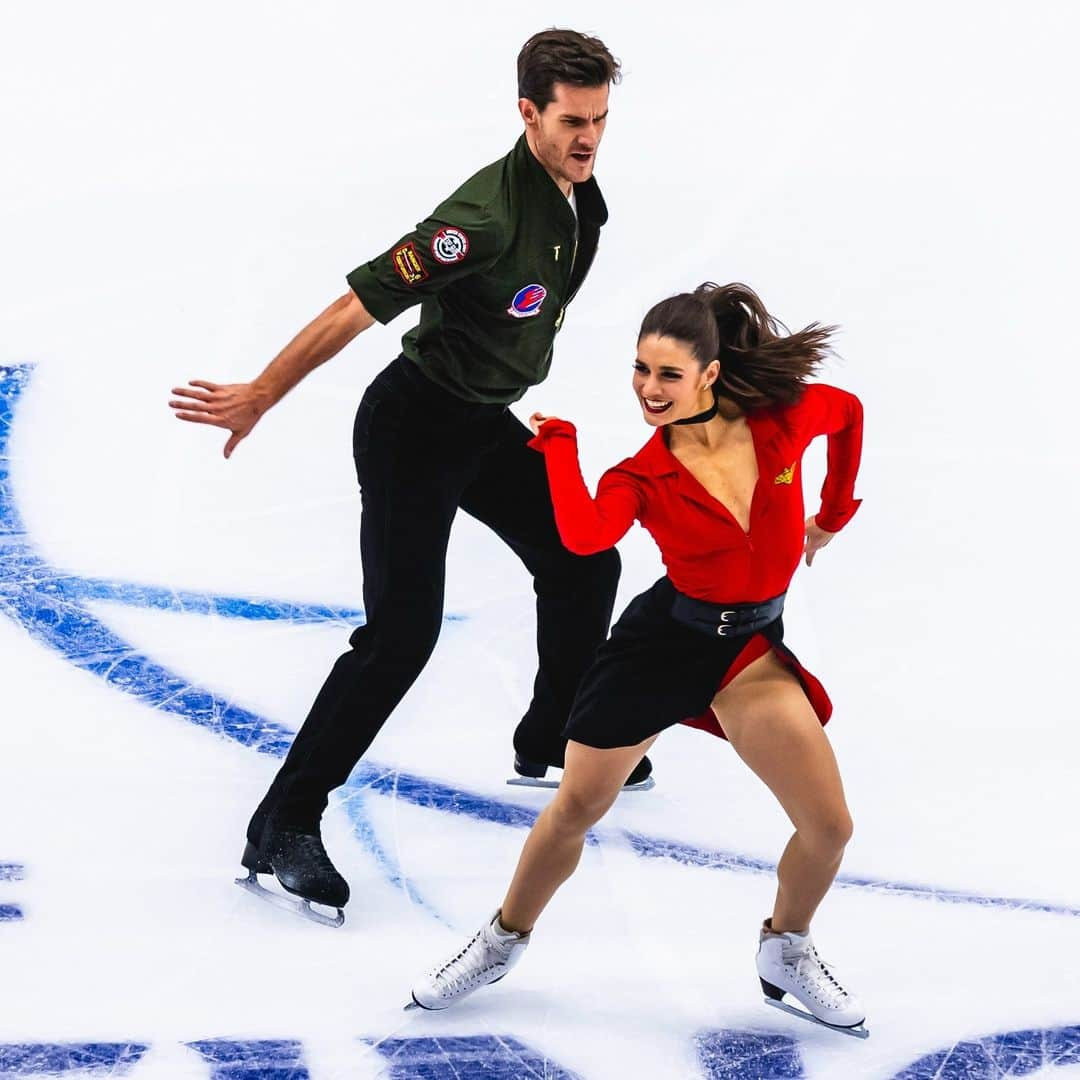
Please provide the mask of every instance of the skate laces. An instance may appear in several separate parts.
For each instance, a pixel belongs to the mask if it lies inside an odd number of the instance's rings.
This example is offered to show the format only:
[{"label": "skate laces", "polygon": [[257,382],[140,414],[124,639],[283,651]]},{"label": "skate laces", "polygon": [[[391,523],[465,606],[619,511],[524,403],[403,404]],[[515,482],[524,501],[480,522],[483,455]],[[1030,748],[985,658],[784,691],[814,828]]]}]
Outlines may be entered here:
[{"label": "skate laces", "polygon": [[509,947],[503,948],[501,943],[488,943],[482,927],[466,945],[430,974],[442,995],[454,994],[468,987],[470,983],[488,973],[509,955]]},{"label": "skate laces", "polygon": [[835,998],[845,999],[851,996],[833,975],[830,964],[819,956],[815,946],[809,942],[807,946],[788,956],[784,956],[784,965],[792,967],[796,978]]}]

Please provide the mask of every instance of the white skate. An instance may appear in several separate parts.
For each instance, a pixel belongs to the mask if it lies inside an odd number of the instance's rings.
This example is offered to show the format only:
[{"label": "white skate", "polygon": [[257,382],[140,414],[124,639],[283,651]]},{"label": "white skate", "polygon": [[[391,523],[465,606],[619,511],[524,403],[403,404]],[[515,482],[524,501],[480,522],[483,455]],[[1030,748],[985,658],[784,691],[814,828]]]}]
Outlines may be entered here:
[{"label": "white skate", "polygon": [[416,982],[412,989],[412,1002],[406,1009],[419,1007],[426,1010],[442,1010],[463,999],[481,987],[502,979],[518,961],[528,944],[532,934],[518,934],[503,936],[495,931],[494,924],[500,912],[496,912],[476,933],[467,944],[441,965]]},{"label": "white skate", "polygon": [[[792,1015],[859,1038],[868,1038],[869,1030],[864,1026],[865,1012],[856,998],[841,986],[827,966],[819,957],[809,934],[775,933],[765,926],[762,930],[757,959],[757,967],[766,1003]],[[804,1008],[797,1008],[783,1001],[784,994],[789,994]]]}]

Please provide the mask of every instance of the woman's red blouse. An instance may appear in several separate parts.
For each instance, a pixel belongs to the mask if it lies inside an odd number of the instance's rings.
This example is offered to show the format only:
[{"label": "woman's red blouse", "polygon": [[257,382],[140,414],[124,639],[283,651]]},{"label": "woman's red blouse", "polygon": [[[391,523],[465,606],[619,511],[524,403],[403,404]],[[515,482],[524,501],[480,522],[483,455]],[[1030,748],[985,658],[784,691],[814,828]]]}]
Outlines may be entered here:
[{"label": "woman's red blouse", "polygon": [[622,538],[637,519],[657,542],[668,576],[679,591],[699,599],[719,603],[758,602],[777,596],[787,589],[804,549],[805,517],[800,471],[803,452],[817,435],[828,435],[827,471],[816,521],[821,528],[835,533],[851,519],[862,501],[853,497],[862,443],[862,405],[854,395],[829,385],[812,384],[795,405],[747,415],[760,474],[752,498],[749,532],[745,532],[724,505],[708,493],[669,450],[661,427],[638,453],[605,472],[594,497],[590,496],[579,467],[575,425],[563,420],[548,420],[529,444],[544,453],[558,529],[564,545],[578,555],[606,550]]}]

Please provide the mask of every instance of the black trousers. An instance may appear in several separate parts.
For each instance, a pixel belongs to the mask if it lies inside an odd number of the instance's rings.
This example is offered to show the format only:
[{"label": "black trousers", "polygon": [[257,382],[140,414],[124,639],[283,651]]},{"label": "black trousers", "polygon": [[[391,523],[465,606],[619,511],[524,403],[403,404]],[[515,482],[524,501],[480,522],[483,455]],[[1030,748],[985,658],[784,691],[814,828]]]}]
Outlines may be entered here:
[{"label": "black trousers", "polygon": [[566,741],[562,734],[579,684],[609,626],[621,564],[614,550],[582,558],[564,549],[556,529],[543,456],[525,445],[531,434],[506,407],[463,402],[431,382],[411,362],[400,356],[373,380],[359,405],[354,428],[354,454],[362,498],[361,549],[366,623],[351,634],[350,649],[337,660],[249,829],[249,839],[258,844],[267,814],[274,812],[279,820],[305,826],[319,820],[331,790],[342,784],[427,662],[439,635],[443,618],[445,559],[451,525],[459,507],[491,528],[517,554],[534,578],[539,665],[531,703],[514,736],[514,749],[531,760],[561,765]]}]

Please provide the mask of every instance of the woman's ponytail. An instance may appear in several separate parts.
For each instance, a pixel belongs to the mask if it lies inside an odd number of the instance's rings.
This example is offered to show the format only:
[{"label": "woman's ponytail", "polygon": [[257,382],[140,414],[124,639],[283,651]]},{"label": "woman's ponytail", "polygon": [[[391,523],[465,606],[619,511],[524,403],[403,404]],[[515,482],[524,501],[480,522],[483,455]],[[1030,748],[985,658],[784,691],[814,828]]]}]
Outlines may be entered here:
[{"label": "woman's ponytail", "polygon": [[718,394],[730,398],[745,411],[792,404],[801,396],[805,383],[816,371],[830,350],[830,337],[836,328],[813,323],[794,333],[768,312],[761,300],[749,286],[738,283],[718,286],[710,282],[699,287],[694,294],[706,302],[712,311],[718,327],[721,371],[715,387]]}]

